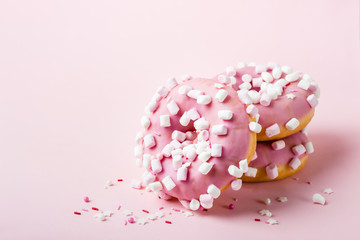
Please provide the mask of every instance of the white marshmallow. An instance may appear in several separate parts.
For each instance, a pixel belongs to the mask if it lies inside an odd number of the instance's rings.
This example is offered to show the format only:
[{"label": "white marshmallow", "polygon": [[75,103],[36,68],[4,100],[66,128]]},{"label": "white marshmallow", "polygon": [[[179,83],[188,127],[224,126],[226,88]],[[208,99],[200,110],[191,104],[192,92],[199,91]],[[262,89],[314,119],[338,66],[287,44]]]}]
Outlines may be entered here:
[{"label": "white marshmallow", "polygon": [[318,105],[318,101],[317,97],[313,94],[312,94],[307,97],[307,101],[312,108],[314,108]]},{"label": "white marshmallow", "polygon": [[275,79],[279,79],[281,77],[282,73],[281,67],[275,67],[274,69],[273,67],[272,74],[273,78]]},{"label": "white marshmallow", "polygon": [[146,153],[146,154],[143,155],[143,167],[147,169],[149,169],[151,165],[151,155]]},{"label": "white marshmallow", "polygon": [[184,74],[186,75],[183,75],[181,80],[184,82],[192,79],[192,76],[188,74]]},{"label": "white marshmallow", "polygon": [[273,76],[268,72],[263,72],[262,71],[261,76],[264,81],[269,83],[273,81]]},{"label": "white marshmallow", "polygon": [[219,118],[224,120],[228,120],[232,119],[233,115],[233,112],[230,110],[219,110],[218,112],[218,116]]},{"label": "white marshmallow", "polygon": [[255,122],[250,122],[249,124],[249,128],[252,132],[259,133],[261,132],[262,128],[262,127],[259,123]]},{"label": "white marshmallow", "polygon": [[295,145],[293,148],[292,146],[292,150],[296,157],[297,156],[304,154],[306,151],[306,149],[304,145],[302,144],[297,144],[299,145]]},{"label": "white marshmallow", "polygon": [[325,205],[326,201],[324,197],[320,194],[319,193],[315,193],[312,198],[313,202],[318,204]]},{"label": "white marshmallow", "polygon": [[143,153],[143,150],[141,146],[137,145],[136,147],[135,145],[134,152],[134,156],[137,157],[141,157]]},{"label": "white marshmallow", "polygon": [[151,134],[147,134],[149,135],[144,136],[144,144],[146,148],[151,148],[155,146],[156,146],[156,144],[154,136]]},{"label": "white marshmallow", "polygon": [[156,177],[150,172],[146,173],[143,177],[143,183],[144,185],[148,185],[153,182],[154,182]]},{"label": "white marshmallow", "polygon": [[187,180],[187,176],[188,170],[186,167],[183,166],[181,167],[177,170],[177,180],[180,181],[185,181]]},{"label": "white marshmallow", "polygon": [[297,118],[293,118],[289,120],[285,125],[285,126],[288,130],[292,130],[296,129],[299,125],[300,124],[299,120],[295,119]]},{"label": "white marshmallow", "polygon": [[174,130],[172,133],[172,139],[174,140],[178,140],[179,142],[183,142],[186,138],[186,137],[185,133],[177,130]]},{"label": "white marshmallow", "polygon": [[255,107],[256,106],[252,104],[250,105],[246,108],[246,112],[252,116],[253,117],[257,116],[255,115],[258,114],[258,109],[259,108]]},{"label": "white marshmallow", "polygon": [[242,90],[242,89],[249,90],[251,89],[252,85],[248,82],[243,82],[243,83],[239,85],[239,89]]},{"label": "white marshmallow", "polygon": [[216,199],[220,196],[221,192],[221,190],[213,184],[212,183],[209,187],[208,185],[207,192],[212,198]]},{"label": "white marshmallow", "polygon": [[252,102],[252,100],[250,96],[249,95],[247,90],[244,89],[242,90],[237,91],[239,99],[245,104],[251,104]]},{"label": "white marshmallow", "polygon": [[271,102],[271,97],[266,93],[262,93],[264,94],[261,94],[260,100],[260,104],[264,106],[269,106]]},{"label": "white marshmallow", "polygon": [[211,156],[214,157],[221,157],[222,155],[222,145],[220,144],[212,144],[211,152]]},{"label": "white marshmallow", "polygon": [[162,98],[160,94],[156,93],[155,93],[151,99],[153,101],[159,102],[161,98]]},{"label": "white marshmallow", "polygon": [[287,83],[287,81],[283,78],[282,78],[278,80],[273,84],[280,87],[285,87]]},{"label": "white marshmallow", "polygon": [[205,118],[201,118],[199,119],[194,122],[194,126],[197,131],[205,130],[209,128],[210,125],[208,121],[205,120]]},{"label": "white marshmallow", "polygon": [[276,123],[270,126],[271,127],[266,128],[265,133],[267,137],[272,137],[276,135],[280,134],[280,129],[278,124]]},{"label": "white marshmallow", "polygon": [[203,94],[202,91],[198,90],[190,90],[187,94],[187,96],[191,98],[196,99],[201,95]]},{"label": "white marshmallow", "polygon": [[232,176],[237,177],[235,178],[240,178],[243,174],[244,173],[240,170],[242,169],[240,169],[234,165],[230,165],[228,168],[228,173]]},{"label": "white marshmallow", "polygon": [[274,69],[275,67],[279,67],[279,64],[275,62],[270,62],[272,61],[268,62],[267,67],[270,69]]},{"label": "white marshmallow", "polygon": [[242,185],[242,180],[240,179],[236,179],[231,182],[231,186],[232,190],[237,191],[241,189]]},{"label": "white marshmallow", "polygon": [[143,133],[142,132],[138,132],[135,138],[135,142],[138,144],[141,144],[142,143]]},{"label": "white marshmallow", "polygon": [[197,103],[201,105],[206,105],[210,104],[212,100],[210,96],[206,95],[201,95],[197,97]]},{"label": "white marshmallow", "polygon": [[177,80],[173,77],[167,79],[167,83],[170,89],[172,89],[178,85],[178,84]]},{"label": "white marshmallow", "polygon": [[248,163],[247,159],[242,159],[244,160],[239,161],[239,167],[242,172],[245,173],[248,171]]},{"label": "white marshmallow", "polygon": [[314,152],[314,148],[312,142],[308,141],[310,142],[307,142],[305,145],[306,151],[309,155],[310,154]]},{"label": "white marshmallow", "polygon": [[187,110],[187,115],[190,119],[194,121],[200,118],[200,114],[198,113],[196,109],[193,108],[191,109],[188,111]]},{"label": "white marshmallow", "polygon": [[224,88],[226,86],[220,83],[214,83],[215,88],[220,89]]},{"label": "white marshmallow", "polygon": [[289,164],[289,167],[293,169],[294,170],[295,170],[301,165],[301,161],[296,157],[295,157],[289,162],[288,166]]},{"label": "white marshmallow", "polygon": [[163,127],[170,127],[171,125],[170,120],[170,116],[168,115],[160,115],[160,126]]},{"label": "white marshmallow", "polygon": [[142,159],[140,158],[136,158],[135,160],[136,162],[136,166],[140,168],[141,168],[143,163],[142,164]]},{"label": "white marshmallow", "polygon": [[248,83],[252,81],[252,76],[249,74],[244,74],[244,76],[243,74],[241,78],[243,82],[248,82]]},{"label": "white marshmallow", "polygon": [[229,76],[235,76],[236,74],[236,68],[232,66],[230,66],[226,68],[226,74]]},{"label": "white marshmallow", "polygon": [[169,91],[165,86],[160,86],[157,90],[156,92],[162,97],[166,97],[168,95]]},{"label": "white marshmallow", "polygon": [[143,116],[141,119],[141,123],[142,127],[146,128],[145,129],[149,128],[151,124],[150,120],[147,116]]},{"label": "white marshmallow", "polygon": [[278,177],[278,169],[276,165],[275,164],[271,164],[266,167],[266,172],[269,179],[274,179]]},{"label": "white marshmallow", "polygon": [[173,146],[174,146],[175,150],[176,149],[181,147],[181,143],[177,140],[174,140],[169,143]]},{"label": "white marshmallow", "polygon": [[256,159],[257,159],[257,152],[255,152],[252,159],[250,160],[252,161]]},{"label": "white marshmallow", "polygon": [[256,73],[261,73],[266,71],[267,70],[267,66],[265,65],[256,65],[255,70]]},{"label": "white marshmallow", "polygon": [[156,174],[162,171],[162,165],[159,159],[155,159],[151,160],[151,167],[152,171]]},{"label": "white marshmallow", "polygon": [[213,125],[211,129],[212,134],[219,135],[227,135],[228,129],[227,131],[227,127],[223,124],[219,124],[221,125]]},{"label": "white marshmallow", "polygon": [[136,189],[140,189],[141,187],[141,181],[137,179],[132,179],[131,183],[131,187]]},{"label": "white marshmallow", "polygon": [[167,107],[171,115],[176,115],[179,111],[180,110],[178,106],[174,100],[173,100],[167,104]]},{"label": "white marshmallow", "polygon": [[229,93],[225,90],[223,89],[221,89],[216,93],[215,97],[219,102],[223,102],[226,98],[228,94]]},{"label": "white marshmallow", "polygon": [[157,181],[157,182],[150,183],[149,186],[148,184],[150,190],[154,192],[156,192],[162,190],[163,187],[161,183]]},{"label": "white marshmallow", "polygon": [[273,149],[276,150],[280,150],[284,148],[285,148],[285,141],[283,140],[280,140],[276,141],[271,144]]},{"label": "white marshmallow", "polygon": [[300,80],[297,86],[302,89],[307,90],[308,90],[310,86],[310,82],[306,80],[302,79],[303,80]]},{"label": "white marshmallow", "polygon": [[178,89],[178,93],[182,95],[183,95],[187,94],[191,89],[192,91],[192,87],[187,85],[182,85],[184,86],[180,86]]},{"label": "white marshmallow", "polygon": [[231,82],[231,80],[229,76],[223,75],[219,75],[218,77],[218,81],[223,84],[230,84]]},{"label": "white marshmallow", "polygon": [[255,168],[249,167],[247,173],[246,171],[245,176],[250,177],[256,177],[257,173],[257,168]]},{"label": "white marshmallow", "polygon": [[207,162],[203,162],[198,169],[198,171],[202,173],[203,175],[207,175],[212,168],[213,166],[213,164]]},{"label": "white marshmallow", "polygon": [[282,72],[286,73],[284,74],[289,74],[293,72],[293,71],[292,67],[284,65],[284,66],[281,67]]},{"label": "white marshmallow", "polygon": [[262,83],[263,83],[263,79],[260,77],[258,78],[253,78],[252,81],[252,86],[255,87],[261,87]]},{"label": "white marshmallow", "polygon": [[300,76],[299,73],[295,72],[294,72],[292,73],[291,73],[287,75],[286,74],[285,80],[288,82],[293,82],[298,80]]},{"label": "white marshmallow", "polygon": [[237,65],[237,69],[238,67],[240,69],[245,67],[246,65],[247,64],[243,62],[239,62]]},{"label": "white marshmallow", "polygon": [[168,144],[162,149],[161,153],[166,157],[172,156],[171,155],[171,151],[173,151],[175,149],[173,145],[169,144]]},{"label": "white marshmallow", "polygon": [[167,177],[163,178],[162,182],[165,187],[168,191],[172,190],[176,185],[173,181],[170,176],[165,176]]},{"label": "white marshmallow", "polygon": [[201,206],[206,209],[208,209],[212,208],[213,204],[213,198],[208,194],[201,194],[199,198]]},{"label": "white marshmallow", "polygon": [[249,62],[247,65],[247,66],[252,67],[256,67],[256,63],[254,62]]},{"label": "white marshmallow", "polygon": [[209,138],[209,131],[205,130],[202,130],[198,135],[198,141],[207,141]]},{"label": "white marshmallow", "polygon": [[208,151],[210,149],[209,146],[209,142],[205,141],[199,141],[197,144],[196,149],[196,153],[199,154],[205,151]]},{"label": "white marshmallow", "polygon": [[203,152],[198,155],[198,159],[203,162],[205,162],[209,160],[211,156],[210,152],[207,152],[205,151]]},{"label": "white marshmallow", "polygon": [[254,90],[250,90],[249,92],[248,90],[248,95],[249,95],[252,101],[252,103],[259,103],[260,99],[260,93],[258,91]]},{"label": "white marshmallow", "polygon": [[189,206],[191,210],[195,211],[199,209],[200,205],[200,202],[198,200],[194,199],[193,198],[190,202]]},{"label": "white marshmallow", "polygon": [[188,112],[184,112],[180,119],[179,120],[180,124],[183,126],[188,126],[189,123],[191,119],[190,118],[188,115]]}]

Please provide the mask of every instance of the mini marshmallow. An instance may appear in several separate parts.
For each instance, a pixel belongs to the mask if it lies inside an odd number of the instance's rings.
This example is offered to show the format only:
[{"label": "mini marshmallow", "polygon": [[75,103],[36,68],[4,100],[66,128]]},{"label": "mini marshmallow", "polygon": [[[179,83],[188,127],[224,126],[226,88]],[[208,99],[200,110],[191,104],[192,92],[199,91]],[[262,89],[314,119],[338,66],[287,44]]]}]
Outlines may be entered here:
[{"label": "mini marshmallow", "polygon": [[187,176],[188,170],[186,167],[180,167],[177,171],[177,180],[180,181],[185,181],[187,180]]},{"label": "mini marshmallow", "polygon": [[293,147],[292,146],[292,150],[296,157],[297,156],[304,154],[306,151],[306,149],[303,144],[299,144],[297,145]]},{"label": "mini marshmallow", "polygon": [[240,69],[245,67],[246,65],[247,64],[243,62],[239,62],[237,65],[237,69],[238,67]]},{"label": "mini marshmallow", "polygon": [[170,116],[168,115],[160,115],[160,126],[163,127],[170,127],[171,125],[170,120]]},{"label": "mini marshmallow", "polygon": [[157,92],[160,96],[165,97],[168,95],[169,91],[165,86],[161,86],[157,89],[156,93]]},{"label": "mini marshmallow", "polygon": [[262,128],[262,126],[256,122],[250,122],[249,124],[249,128],[252,132],[259,133],[261,132]]},{"label": "mini marshmallow", "polygon": [[252,67],[256,67],[256,63],[254,62],[249,62],[247,65],[247,66]]},{"label": "mini marshmallow", "polygon": [[202,91],[198,90],[190,90],[187,94],[187,96],[191,98],[196,99],[201,95],[202,95]]},{"label": "mini marshmallow", "polygon": [[156,144],[154,136],[151,134],[147,134],[149,135],[144,136],[144,143],[145,147],[150,149],[151,148],[155,146],[156,146]]},{"label": "mini marshmallow", "polygon": [[300,123],[298,119],[294,118],[290,119],[285,125],[285,126],[288,130],[292,130],[296,129],[299,125]]},{"label": "mini marshmallow", "polygon": [[261,87],[262,83],[263,83],[263,79],[260,77],[258,78],[253,78],[252,81],[252,86],[255,87]]},{"label": "mini marshmallow", "polygon": [[140,189],[141,187],[141,181],[137,179],[132,179],[131,183],[131,187],[136,189]]},{"label": "mini marshmallow", "polygon": [[150,183],[148,186],[151,191],[156,192],[162,190],[163,187],[161,183],[157,181],[157,182]]},{"label": "mini marshmallow", "polygon": [[199,198],[201,206],[206,209],[208,209],[212,207],[213,205],[213,198],[208,194],[201,194]]},{"label": "mini marshmallow", "polygon": [[295,170],[301,165],[301,161],[296,157],[295,157],[289,162],[288,166],[289,164],[289,167],[293,169],[294,170]]},{"label": "mini marshmallow", "polygon": [[141,119],[141,123],[142,127],[146,128],[145,129],[149,128],[149,127],[151,124],[150,120],[147,116],[143,116]]},{"label": "mini marshmallow", "polygon": [[287,81],[283,78],[282,78],[278,80],[273,84],[280,87],[285,87],[287,83]]},{"label": "mini marshmallow", "polygon": [[282,73],[281,67],[275,67],[274,69],[273,67],[272,74],[273,78],[275,79],[279,79],[281,77]]},{"label": "mini marshmallow", "polygon": [[171,115],[176,115],[179,111],[180,110],[178,106],[174,100],[173,100],[167,104],[167,107]]},{"label": "mini marshmallow", "polygon": [[300,80],[297,86],[302,89],[307,90],[308,90],[310,86],[310,82],[306,80],[302,79],[303,80]]},{"label": "mini marshmallow", "polygon": [[219,124],[221,125],[213,125],[211,129],[212,134],[219,135],[227,135],[228,129],[227,131],[227,127],[223,124]]},{"label": "mini marshmallow", "polygon": [[256,65],[255,70],[256,73],[261,73],[266,71],[267,70],[267,66],[265,65]]},{"label": "mini marshmallow", "polygon": [[151,168],[154,174],[160,173],[162,170],[162,165],[159,159],[155,159],[151,160]]},{"label": "mini marshmallow", "polygon": [[226,74],[229,76],[235,76],[236,74],[236,68],[232,66],[230,66],[226,68]]},{"label": "mini marshmallow", "polygon": [[210,96],[206,95],[201,95],[197,97],[197,103],[201,105],[206,105],[210,104],[212,100]]},{"label": "mini marshmallow", "polygon": [[241,78],[243,82],[251,82],[252,78],[253,77],[249,74],[244,74],[244,76],[243,74]]},{"label": "mini marshmallow", "polygon": [[190,119],[194,121],[200,118],[200,114],[198,113],[196,109],[193,108],[191,109],[188,111],[187,110],[187,115]]},{"label": "mini marshmallow", "polygon": [[206,118],[201,118],[199,119],[194,122],[194,126],[197,131],[199,131],[209,129],[210,124],[209,123],[209,122],[204,119]]},{"label": "mini marshmallow", "polygon": [[216,199],[220,196],[221,192],[221,190],[213,184],[212,184],[207,188],[207,192],[212,198]]},{"label": "mini marshmallow", "polygon": [[308,134],[308,126],[304,127],[301,131],[303,133],[307,136]]},{"label": "mini marshmallow", "polygon": [[251,89],[252,85],[248,82],[243,82],[243,83],[239,85],[239,89],[242,90],[242,89],[249,90]]},{"label": "mini marshmallow", "polygon": [[136,147],[135,145],[134,152],[134,156],[137,157],[141,157],[143,153],[143,150],[141,146],[137,145]]},{"label": "mini marshmallow", "polygon": [[262,71],[261,76],[264,81],[269,83],[273,81],[273,76],[268,72],[263,72]]},{"label": "mini marshmallow", "polygon": [[257,173],[257,168],[255,168],[249,167],[247,173],[246,171],[245,176],[250,177],[256,177]]},{"label": "mini marshmallow", "polygon": [[268,61],[267,67],[270,69],[274,69],[274,68],[279,66],[279,64],[275,62],[270,61],[269,63]]},{"label": "mini marshmallow", "polygon": [[202,130],[198,135],[198,141],[207,141],[209,138],[209,131],[205,130]]},{"label": "mini marshmallow", "polygon": [[220,89],[224,88],[226,86],[220,83],[214,83],[215,88]]},{"label": "mini marshmallow", "polygon": [[244,173],[240,170],[242,169],[240,169],[234,165],[230,165],[228,168],[228,173],[232,176],[237,177],[235,178],[240,178],[243,174]]},{"label": "mini marshmallow", "polygon": [[306,98],[308,99],[306,99],[309,104],[312,108],[314,108],[318,105],[318,101],[317,97],[313,94],[310,95]]},{"label": "mini marshmallow", "polygon": [[325,205],[326,201],[324,197],[320,194],[319,193],[315,193],[312,198],[313,202],[317,204]]},{"label": "mini marshmallow", "polygon": [[271,98],[267,93],[263,93],[260,98],[260,104],[264,106],[269,106],[271,102]]},{"label": "mini marshmallow", "polygon": [[172,89],[178,85],[178,84],[177,80],[173,77],[167,79],[167,83],[170,89]]},{"label": "mini marshmallow", "polygon": [[254,90],[250,90],[249,92],[248,90],[248,95],[249,95],[252,101],[252,103],[259,103],[260,99],[260,93],[258,91]]},{"label": "mini marshmallow", "polygon": [[176,149],[181,147],[181,143],[177,140],[174,140],[169,143]]},{"label": "mini marshmallow", "polygon": [[141,144],[142,143],[143,133],[142,132],[138,132],[135,138],[135,142],[138,144]]},{"label": "mini marshmallow", "polygon": [[225,90],[223,89],[221,89],[216,93],[215,97],[219,102],[223,102],[226,98],[228,94],[229,93]]},{"label": "mini marshmallow", "polygon": [[190,202],[189,206],[191,210],[195,211],[199,209],[200,205],[200,202],[198,200],[194,199],[193,198]]},{"label": "mini marshmallow", "polygon": [[252,100],[250,96],[249,95],[247,90],[244,89],[242,90],[237,91],[239,99],[245,104],[251,104],[252,102]]},{"label": "mini marshmallow", "polygon": [[269,179],[276,179],[274,178],[278,177],[278,170],[276,165],[275,164],[271,164],[266,167],[266,172]]},{"label": "mini marshmallow", "polygon": [[159,102],[161,98],[162,98],[160,94],[156,93],[152,96],[151,100],[154,101]]},{"label": "mini marshmallow", "polygon": [[184,74],[186,75],[183,75],[181,80],[184,82],[192,79],[192,76],[188,74]]},{"label": "mini marshmallow", "polygon": [[169,144],[165,145],[165,146],[161,152],[165,157],[170,157],[171,155],[171,150],[172,152],[175,148],[173,145]]},{"label": "mini marshmallow", "polygon": [[266,92],[272,100],[277,99],[278,94],[279,96],[279,92],[277,88],[278,87],[273,86],[275,85],[269,84],[267,88]]},{"label": "mini marshmallow", "polygon": [[229,76],[223,75],[219,75],[218,77],[218,81],[223,84],[230,84],[231,82],[231,80]]},{"label": "mini marshmallow", "polygon": [[177,130],[175,130],[173,131],[171,136],[173,140],[178,140],[179,142],[183,142],[186,138],[186,137],[185,133]]},{"label": "mini marshmallow", "polygon": [[203,175],[207,175],[211,169],[212,169],[213,165],[212,163],[204,162],[203,162],[198,169],[198,171],[202,173]]},{"label": "mini marshmallow", "polygon": [[314,152],[314,148],[312,142],[308,141],[310,142],[307,142],[305,145],[306,151],[309,155],[310,154]]},{"label": "mini marshmallow", "polygon": [[248,164],[247,159],[242,159],[244,160],[239,161],[239,167],[242,172],[245,173],[248,171]]},{"label": "mini marshmallow", "polygon": [[212,144],[211,152],[211,156],[214,157],[221,157],[222,155],[222,145],[220,144]]},{"label": "mini marshmallow", "polygon": [[271,144],[273,149],[276,150],[280,150],[284,148],[285,148],[285,141],[283,140],[280,140],[276,141]]},{"label": "mini marshmallow", "polygon": [[194,148],[190,149],[186,152],[185,157],[190,161],[194,161],[197,156],[196,149],[192,149]]},{"label": "mini marshmallow", "polygon": [[289,74],[293,72],[293,71],[292,67],[284,65],[284,66],[281,67],[282,72],[286,73],[284,74]]},{"label": "mini marshmallow", "polygon": [[172,190],[176,185],[173,181],[170,176],[165,176],[167,177],[163,178],[162,182],[165,187],[168,191]]},{"label": "mini marshmallow", "polygon": [[154,182],[156,177],[150,172],[149,172],[143,176],[143,183],[144,185],[148,185],[153,182]]},{"label": "mini marshmallow", "polygon": [[199,154],[203,152],[208,150],[209,148],[209,143],[205,141],[201,141],[197,143],[196,149],[196,153]]},{"label": "mini marshmallow", "polygon": [[293,100],[296,96],[295,94],[291,93],[287,94],[286,93],[286,97],[289,99]]},{"label": "mini marshmallow", "polygon": [[178,93],[182,95],[183,95],[187,94],[191,89],[192,91],[192,87],[187,85],[184,85],[178,88]]},{"label": "mini marshmallow", "polygon": [[146,153],[146,154],[143,155],[143,167],[147,169],[149,169],[151,165],[151,155]]},{"label": "mini marshmallow", "polygon": [[287,75],[286,74],[285,80],[288,82],[293,82],[298,80],[300,76],[299,73],[295,72],[294,72],[292,73],[291,73]]},{"label": "mini marshmallow", "polygon": [[231,182],[231,186],[232,190],[237,191],[241,189],[242,185],[242,180],[240,179],[236,179]]},{"label": "mini marshmallow", "polygon": [[252,104],[250,105],[246,108],[246,112],[252,116],[253,117],[257,116],[255,115],[258,114],[258,110],[255,106],[255,105]]},{"label": "mini marshmallow", "polygon": [[188,126],[189,123],[191,119],[190,118],[188,114],[188,112],[184,112],[180,119],[179,120],[180,124],[183,126]]},{"label": "mini marshmallow", "polygon": [[142,164],[142,160],[143,159],[139,158],[134,159],[136,160],[136,166],[140,168],[141,168],[143,163]]},{"label": "mini marshmallow", "polygon": [[230,110],[219,110],[218,112],[218,116],[219,118],[224,120],[228,120],[232,119],[233,115],[233,112]]},{"label": "mini marshmallow", "polygon": [[230,85],[232,85],[236,84],[237,80],[235,77],[232,76],[228,78],[230,78]]},{"label": "mini marshmallow", "polygon": [[265,133],[267,137],[272,137],[276,135],[280,134],[280,129],[278,124],[276,123],[270,126],[271,127],[266,128]]},{"label": "mini marshmallow", "polygon": [[255,152],[252,159],[250,160],[252,161],[256,159],[257,159],[257,152]]},{"label": "mini marshmallow", "polygon": [[206,151],[203,152],[198,155],[198,159],[203,162],[205,162],[209,160],[211,156],[212,155],[208,152],[204,152]]}]

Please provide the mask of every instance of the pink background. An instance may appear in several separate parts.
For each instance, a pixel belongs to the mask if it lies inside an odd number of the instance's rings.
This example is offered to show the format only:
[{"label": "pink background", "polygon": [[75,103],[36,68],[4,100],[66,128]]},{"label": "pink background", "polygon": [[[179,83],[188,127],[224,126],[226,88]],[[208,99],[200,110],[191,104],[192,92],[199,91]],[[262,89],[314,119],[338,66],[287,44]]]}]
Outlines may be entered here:
[{"label": "pink background", "polygon": [[[5,1],[0,2],[0,215],[0,239],[138,239],[142,237],[149,239],[200,239],[234,238],[303,239],[306,235],[310,239],[359,238],[360,195],[359,180],[360,162],[359,93],[359,1],[308,1],[212,1],[101,1],[68,0],[52,1]],[[158,86],[170,76],[181,76],[188,73],[194,76],[211,77],[240,61],[263,63],[275,61],[309,73],[319,82],[322,92],[321,101],[308,131],[316,150],[303,170],[296,175],[300,180],[287,179],[279,182],[244,185],[242,191],[224,193],[211,211],[187,218],[178,212],[144,226],[123,224],[124,217],[117,211],[109,221],[99,222],[93,218],[94,211],[78,216],[72,212],[93,206],[103,209],[115,209],[119,204],[143,216],[141,209],[155,211],[162,205],[168,213],[171,207],[181,208],[178,203],[160,201],[150,193],[129,189],[130,180],[140,175],[140,171],[135,167],[133,154],[134,136],[140,128],[139,120],[146,104]],[[280,224],[276,226],[268,226],[256,212],[267,207],[258,201],[270,196],[274,202],[268,207]],[[327,187],[333,188],[334,194],[325,196],[328,203],[325,207],[312,204],[311,196]],[[125,179],[106,191],[103,187],[107,179]],[[238,198],[233,211],[224,208],[234,196]],[[288,203],[277,203],[274,198],[287,195]],[[87,194],[93,201],[87,205],[81,200]],[[165,224],[164,219],[172,221],[172,225]],[[255,222],[253,218],[261,218],[262,222]]]}]

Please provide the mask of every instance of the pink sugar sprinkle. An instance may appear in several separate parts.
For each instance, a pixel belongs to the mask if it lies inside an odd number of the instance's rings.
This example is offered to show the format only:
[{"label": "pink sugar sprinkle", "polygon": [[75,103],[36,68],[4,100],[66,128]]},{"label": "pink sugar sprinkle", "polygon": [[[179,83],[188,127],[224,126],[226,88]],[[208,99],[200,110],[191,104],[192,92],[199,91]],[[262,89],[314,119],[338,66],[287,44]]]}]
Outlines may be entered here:
[{"label": "pink sugar sprinkle", "polygon": [[132,224],[135,223],[135,219],[133,217],[129,217],[128,220],[128,222]]},{"label": "pink sugar sprinkle", "polygon": [[253,220],[260,222],[261,220],[257,218],[256,218]]},{"label": "pink sugar sprinkle", "polygon": [[297,92],[297,90],[293,90],[295,89],[291,90],[289,91],[291,92]]},{"label": "pink sugar sprinkle", "polygon": [[295,180],[298,181],[299,179],[299,177],[292,178]]},{"label": "pink sugar sprinkle", "polygon": [[87,203],[90,202],[90,200],[88,196],[85,196],[83,200],[85,200],[83,201]]},{"label": "pink sugar sprinkle", "polygon": [[125,219],[124,221],[124,225],[127,225],[127,221]]},{"label": "pink sugar sprinkle", "polygon": [[313,184],[309,181],[307,181],[307,184]]},{"label": "pink sugar sprinkle", "polygon": [[117,208],[117,210],[120,210],[121,209],[121,205],[120,204]]},{"label": "pink sugar sprinkle", "polygon": [[80,212],[76,212],[75,210],[74,214],[77,215],[81,215],[81,213]]},{"label": "pink sugar sprinkle", "polygon": [[88,212],[88,209],[82,209],[82,211]]},{"label": "pink sugar sprinkle", "polygon": [[163,210],[165,208],[163,206],[159,208],[159,210]]},{"label": "pink sugar sprinkle", "polygon": [[99,211],[99,209],[95,207],[90,208],[95,211]]},{"label": "pink sugar sprinkle", "polygon": [[157,132],[154,132],[155,135],[160,136],[161,136],[161,134]]},{"label": "pink sugar sprinkle", "polygon": [[172,210],[176,212],[180,212],[180,210],[175,208],[172,208]]},{"label": "pink sugar sprinkle", "polygon": [[234,204],[229,204],[228,208],[231,210],[233,210],[235,208]]},{"label": "pink sugar sprinkle", "polygon": [[233,198],[233,201],[237,202],[239,200],[237,198]]},{"label": "pink sugar sprinkle", "polygon": [[173,224],[172,223],[171,221],[165,221],[165,223],[169,224]]}]

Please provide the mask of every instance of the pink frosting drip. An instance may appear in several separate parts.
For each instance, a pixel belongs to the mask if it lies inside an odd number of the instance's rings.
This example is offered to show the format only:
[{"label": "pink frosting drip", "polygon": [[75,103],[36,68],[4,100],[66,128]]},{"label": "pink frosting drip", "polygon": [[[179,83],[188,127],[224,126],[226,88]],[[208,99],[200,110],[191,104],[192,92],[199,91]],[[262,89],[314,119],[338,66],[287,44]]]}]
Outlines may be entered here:
[{"label": "pink frosting drip", "polygon": [[[189,168],[187,179],[186,181],[177,181],[177,171],[173,167],[171,157],[166,157],[161,161],[163,169],[161,173],[155,174],[160,181],[166,176],[170,176],[176,185],[176,187],[169,191],[163,188],[164,192],[174,197],[187,200],[198,199],[200,194],[206,194],[208,186],[213,184],[219,188],[221,188],[228,184],[233,178],[227,171],[229,165],[238,165],[238,162],[247,156],[250,146],[250,132],[248,126],[250,120],[248,115],[245,110],[245,105],[240,102],[236,92],[230,87],[223,87],[228,91],[228,95],[224,102],[218,102],[215,96],[219,89],[215,88],[213,80],[205,79],[193,79],[180,84],[176,87],[172,89],[168,96],[160,101],[158,109],[150,116],[151,124],[149,128],[145,130],[144,135],[151,133],[155,136],[156,146],[150,149],[144,149],[144,153],[148,153],[154,156],[158,153],[172,140],[171,135],[174,130],[185,132],[188,131],[195,131],[192,120],[187,127],[182,126],[178,121],[184,112],[194,108],[199,112],[200,116],[210,122],[210,127],[219,124],[223,124],[228,128],[228,132],[226,136],[213,135],[209,129],[210,135],[209,139],[212,144],[220,144],[223,146],[222,153],[222,157],[213,157],[208,160],[209,164],[213,162],[214,166],[206,176],[199,172],[198,169],[202,162],[196,159]],[[211,96],[212,102],[207,105],[203,105],[197,104],[196,100],[184,95],[178,94],[178,88],[186,84],[194,89],[203,91],[207,95]],[[159,115],[170,115],[166,105],[171,100],[175,101],[181,110],[175,116],[170,116],[171,120],[171,127],[160,127]],[[227,122],[218,118],[218,110],[231,110],[233,113],[233,118]],[[160,133],[159,136],[154,133]],[[194,142],[198,141],[195,138]]]},{"label": "pink frosting drip", "polygon": [[274,150],[272,147],[272,143],[279,140],[272,141],[258,142],[256,150],[257,155],[256,159],[250,162],[249,166],[254,168],[265,167],[271,164],[280,165],[284,164],[288,164],[294,157],[301,158],[308,153],[301,154],[300,156],[295,156],[291,148],[296,145],[301,144],[305,145],[308,141],[308,139],[306,135],[300,131],[287,137],[282,139],[285,143],[285,148],[278,150]]}]

